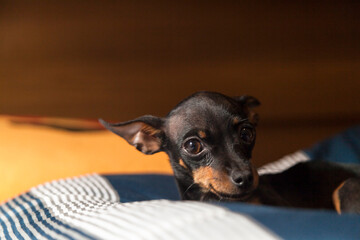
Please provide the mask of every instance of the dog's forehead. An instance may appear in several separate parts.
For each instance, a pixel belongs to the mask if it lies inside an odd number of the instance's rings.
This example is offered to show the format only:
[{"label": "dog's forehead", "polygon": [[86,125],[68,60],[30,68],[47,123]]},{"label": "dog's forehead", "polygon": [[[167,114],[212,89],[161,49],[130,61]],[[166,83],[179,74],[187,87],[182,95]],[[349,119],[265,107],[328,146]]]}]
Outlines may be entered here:
[{"label": "dog's forehead", "polygon": [[231,100],[231,99],[221,95],[197,95],[186,100],[176,107],[173,111],[169,113],[167,121],[167,128],[169,133],[171,137],[176,138],[185,131],[192,129],[212,129],[216,128],[220,124],[222,124],[232,119],[237,116],[241,115],[240,107],[236,102]]}]

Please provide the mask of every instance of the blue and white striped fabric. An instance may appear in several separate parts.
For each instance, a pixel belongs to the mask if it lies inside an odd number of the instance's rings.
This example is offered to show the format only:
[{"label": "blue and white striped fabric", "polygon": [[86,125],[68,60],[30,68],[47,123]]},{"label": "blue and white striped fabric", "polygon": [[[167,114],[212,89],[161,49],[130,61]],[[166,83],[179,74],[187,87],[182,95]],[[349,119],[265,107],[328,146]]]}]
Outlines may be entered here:
[{"label": "blue and white striped fabric", "polygon": [[310,157],[304,152],[303,151],[299,151],[292,154],[286,156],[282,158],[277,161],[267,164],[259,168],[258,171],[259,175],[280,173],[301,162],[303,162],[310,161]]},{"label": "blue and white striped fabric", "polygon": [[0,218],[1,228],[0,239],[164,239],[168,240],[175,239],[238,239],[240,235],[245,239],[277,239],[277,236],[247,216],[235,213],[221,207],[199,202],[192,202],[160,200],[120,203],[118,194],[104,177],[94,174],[80,177],[51,182],[32,189],[28,192],[2,205]]}]

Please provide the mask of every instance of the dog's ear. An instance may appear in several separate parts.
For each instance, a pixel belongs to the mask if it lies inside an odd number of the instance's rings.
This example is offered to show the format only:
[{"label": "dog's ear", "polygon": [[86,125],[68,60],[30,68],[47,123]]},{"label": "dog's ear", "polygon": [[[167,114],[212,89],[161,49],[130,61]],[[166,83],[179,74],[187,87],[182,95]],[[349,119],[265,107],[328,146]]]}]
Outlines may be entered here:
[{"label": "dog's ear", "polygon": [[260,106],[260,104],[259,100],[254,97],[246,95],[244,95],[242,96],[234,97],[235,101],[236,101],[241,105],[248,108],[253,108],[259,106]]},{"label": "dog's ear", "polygon": [[117,123],[109,123],[100,118],[99,121],[103,126],[109,130],[125,139],[128,143],[136,147],[136,149],[146,154],[152,154],[161,151],[165,136],[163,129],[162,131],[163,123],[163,119],[148,115],[127,122]]},{"label": "dog's ear", "polygon": [[258,114],[253,111],[253,108],[260,106],[260,101],[254,97],[246,95],[244,95],[242,96],[234,97],[233,99],[247,112],[249,121],[255,125],[257,125],[259,118]]}]

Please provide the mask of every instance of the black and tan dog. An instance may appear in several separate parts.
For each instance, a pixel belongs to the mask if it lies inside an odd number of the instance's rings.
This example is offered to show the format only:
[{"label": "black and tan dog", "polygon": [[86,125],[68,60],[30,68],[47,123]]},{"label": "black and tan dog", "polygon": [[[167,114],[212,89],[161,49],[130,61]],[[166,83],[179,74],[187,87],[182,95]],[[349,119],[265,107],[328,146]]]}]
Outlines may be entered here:
[{"label": "black and tan dog", "polygon": [[270,205],[313,208],[335,208],[340,212],[360,212],[360,168],[318,161],[313,161],[306,163],[301,163],[279,174],[269,174],[259,177],[257,172],[250,160],[256,137],[255,128],[259,119],[252,109],[260,104],[258,100],[251,96],[229,97],[215,92],[198,92],[179,103],[165,118],[161,118],[147,115],[127,122],[113,124],[99,120],[107,129],[122,137],[140,151],[146,154],[152,154],[163,150],[168,154],[182,199],[187,200],[212,200],[243,201]]}]

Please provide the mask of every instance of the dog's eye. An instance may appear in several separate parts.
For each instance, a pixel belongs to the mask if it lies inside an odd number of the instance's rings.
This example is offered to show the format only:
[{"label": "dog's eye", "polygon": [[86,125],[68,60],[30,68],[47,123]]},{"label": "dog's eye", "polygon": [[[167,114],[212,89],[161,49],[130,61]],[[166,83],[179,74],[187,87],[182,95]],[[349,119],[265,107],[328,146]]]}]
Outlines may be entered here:
[{"label": "dog's eye", "polygon": [[246,128],[241,128],[240,133],[240,138],[246,143],[251,143],[253,141],[254,135],[254,134],[251,128],[244,127]]},{"label": "dog's eye", "polygon": [[184,143],[184,147],[185,151],[191,154],[195,155],[201,152],[203,149],[201,142],[197,139],[190,139]]}]

